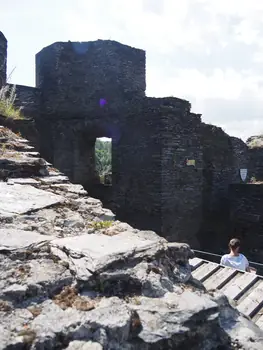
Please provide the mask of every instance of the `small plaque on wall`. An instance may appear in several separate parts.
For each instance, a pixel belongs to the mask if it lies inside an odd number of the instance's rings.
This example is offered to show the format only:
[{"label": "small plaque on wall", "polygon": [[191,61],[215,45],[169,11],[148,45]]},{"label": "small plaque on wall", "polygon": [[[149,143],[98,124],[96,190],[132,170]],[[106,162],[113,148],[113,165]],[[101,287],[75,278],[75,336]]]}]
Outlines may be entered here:
[{"label": "small plaque on wall", "polygon": [[189,166],[195,166],[195,160],[193,159],[187,159],[186,161],[186,165]]}]

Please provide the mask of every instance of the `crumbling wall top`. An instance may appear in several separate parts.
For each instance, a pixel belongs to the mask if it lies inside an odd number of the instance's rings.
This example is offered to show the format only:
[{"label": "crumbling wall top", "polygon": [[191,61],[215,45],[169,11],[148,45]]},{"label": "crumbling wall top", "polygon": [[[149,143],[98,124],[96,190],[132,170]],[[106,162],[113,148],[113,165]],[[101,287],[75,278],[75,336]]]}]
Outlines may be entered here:
[{"label": "crumbling wall top", "polygon": [[57,49],[73,47],[76,51],[78,53],[86,53],[89,49],[96,48],[102,48],[113,47],[129,54],[131,54],[131,52],[138,53],[139,53],[145,56],[145,50],[140,49],[112,40],[103,40],[99,39],[95,41],[79,42],[74,42],[70,41],[64,42],[55,42],[45,47],[39,51],[36,55],[39,55],[41,52],[46,51],[52,49]]}]

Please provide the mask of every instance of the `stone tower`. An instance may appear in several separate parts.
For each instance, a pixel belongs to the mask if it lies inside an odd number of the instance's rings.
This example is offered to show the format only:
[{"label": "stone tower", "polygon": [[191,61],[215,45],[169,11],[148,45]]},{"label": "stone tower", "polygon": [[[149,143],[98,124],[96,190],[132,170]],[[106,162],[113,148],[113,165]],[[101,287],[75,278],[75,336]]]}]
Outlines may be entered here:
[{"label": "stone tower", "polygon": [[6,82],[6,77],[7,59],[7,41],[5,37],[1,31],[0,33],[0,89]]},{"label": "stone tower", "polygon": [[43,112],[47,115],[62,115],[65,117],[80,114],[84,114],[88,115],[91,111],[94,117],[94,109],[99,106],[99,101],[104,98],[107,102],[107,106],[115,115],[123,106],[123,102],[131,100],[131,96],[139,98],[143,98],[145,94],[146,83],[145,78],[145,51],[126,46],[114,41],[106,40],[99,40],[92,42],[57,42],[41,50],[36,56],[36,86],[42,90],[42,94]]}]

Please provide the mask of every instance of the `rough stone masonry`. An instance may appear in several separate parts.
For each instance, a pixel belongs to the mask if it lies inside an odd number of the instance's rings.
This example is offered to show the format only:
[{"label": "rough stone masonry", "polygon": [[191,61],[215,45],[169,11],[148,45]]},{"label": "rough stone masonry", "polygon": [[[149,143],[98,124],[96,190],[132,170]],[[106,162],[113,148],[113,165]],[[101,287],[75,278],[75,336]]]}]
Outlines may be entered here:
[{"label": "rough stone masonry", "polygon": [[0,350],[7,350],[190,350],[229,350],[233,349],[262,350],[263,332],[253,322],[236,310],[222,294],[212,291],[208,293],[201,284],[192,277],[189,260],[194,255],[187,244],[169,242],[152,231],[140,231],[123,222],[114,220],[114,214],[103,207],[100,201],[89,196],[81,185],[70,183],[68,177],[61,173],[41,157],[28,142],[5,127],[0,127],[0,273]]},{"label": "rough stone masonry", "polygon": [[[145,75],[145,52],[110,40],[98,40],[93,42],[58,42],[46,47],[36,55],[36,88],[17,85],[17,104],[24,107],[24,114],[32,117],[35,123],[37,135],[30,131],[25,134],[40,151],[41,155],[69,177],[73,183],[81,183],[94,197],[99,196],[95,189],[98,180],[95,169],[95,157],[94,150],[96,137],[108,137],[112,139],[112,209],[121,220],[127,221],[138,228],[154,230],[171,241],[175,240],[189,243],[196,248],[211,240],[211,232],[215,227],[222,228],[215,235],[212,242],[217,242],[217,246],[226,246],[226,237],[222,235],[228,226],[228,216],[225,212],[228,187],[230,183],[241,183],[239,168],[248,168],[248,160],[246,154],[247,146],[240,140],[230,137],[219,128],[202,123],[200,115],[192,113],[190,102],[173,97],[165,98],[145,97],[146,80]],[[0,57],[6,57],[6,41],[1,34]],[[105,99],[106,104],[100,105],[100,99]]]}]

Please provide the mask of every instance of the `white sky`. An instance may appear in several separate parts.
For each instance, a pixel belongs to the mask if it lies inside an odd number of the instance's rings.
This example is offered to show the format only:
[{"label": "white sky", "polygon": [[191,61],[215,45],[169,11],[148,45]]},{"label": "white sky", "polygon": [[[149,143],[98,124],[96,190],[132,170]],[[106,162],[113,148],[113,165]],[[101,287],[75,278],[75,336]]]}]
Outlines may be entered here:
[{"label": "white sky", "polygon": [[263,132],[263,0],[132,0],[14,0],[10,1],[0,0],[0,29],[8,39],[8,70],[15,68],[11,81],[18,84],[35,86],[35,54],[44,47],[56,41],[86,41],[100,39],[110,39],[119,41],[125,44],[144,49],[147,53],[147,96],[174,96],[188,99],[192,104],[193,112],[202,113],[204,121],[221,126],[231,135],[241,137],[245,140],[248,136]]}]

